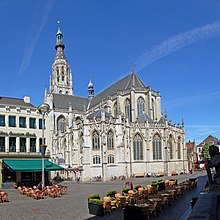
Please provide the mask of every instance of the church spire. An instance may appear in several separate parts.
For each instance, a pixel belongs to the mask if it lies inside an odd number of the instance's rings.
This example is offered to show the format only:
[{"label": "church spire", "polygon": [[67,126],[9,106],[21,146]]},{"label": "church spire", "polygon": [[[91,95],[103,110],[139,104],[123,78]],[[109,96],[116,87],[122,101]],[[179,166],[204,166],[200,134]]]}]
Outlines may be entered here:
[{"label": "church spire", "polygon": [[64,49],[65,47],[63,43],[63,35],[61,31],[60,23],[58,20],[58,29],[56,35],[56,46],[55,44],[56,53],[52,67],[52,72],[50,86],[50,92],[52,93],[56,93],[69,95],[73,95],[72,76],[72,72],[70,68],[64,53]]},{"label": "church spire", "polygon": [[60,21],[58,21],[58,29],[56,35],[56,43],[55,48],[57,52],[56,53],[55,59],[57,59],[64,58],[65,60],[64,50],[65,46],[63,43],[63,35],[61,31],[60,25]]},{"label": "church spire", "polygon": [[56,43],[61,42],[62,42],[63,35],[60,28],[60,21],[56,22],[58,23],[58,30],[56,36]]}]

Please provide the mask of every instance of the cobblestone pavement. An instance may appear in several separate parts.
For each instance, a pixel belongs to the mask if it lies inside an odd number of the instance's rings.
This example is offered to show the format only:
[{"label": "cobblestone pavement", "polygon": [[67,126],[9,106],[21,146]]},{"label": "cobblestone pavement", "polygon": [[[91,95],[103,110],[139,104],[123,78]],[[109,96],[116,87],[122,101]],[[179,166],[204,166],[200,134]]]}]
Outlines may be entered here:
[{"label": "cobblestone pavement", "polygon": [[[62,185],[68,186],[67,194],[59,198],[47,198],[39,200],[35,200],[20,194],[16,189],[2,189],[9,194],[9,202],[0,203],[0,220],[70,220],[83,220],[88,219],[92,220],[96,219],[115,220],[123,220],[123,212],[121,211],[101,217],[97,217],[88,213],[87,196],[94,193],[98,193],[103,196],[110,190],[114,189],[120,192],[124,186],[125,181],[117,180],[119,181],[102,182],[80,183],[75,183],[68,181],[63,182]],[[173,219],[171,220],[179,219],[190,205],[190,201],[192,197],[198,195],[202,188],[204,187],[206,179],[206,173],[203,171],[192,174],[192,177],[196,176],[200,176],[197,188],[187,193],[177,201],[175,203],[175,207],[171,206],[156,217],[151,218],[153,219]],[[138,178],[136,179],[132,179],[133,185],[139,184],[142,185],[150,184],[154,178]],[[175,177],[180,183],[191,176],[187,174],[176,176]],[[167,180],[167,177],[163,178]]]}]

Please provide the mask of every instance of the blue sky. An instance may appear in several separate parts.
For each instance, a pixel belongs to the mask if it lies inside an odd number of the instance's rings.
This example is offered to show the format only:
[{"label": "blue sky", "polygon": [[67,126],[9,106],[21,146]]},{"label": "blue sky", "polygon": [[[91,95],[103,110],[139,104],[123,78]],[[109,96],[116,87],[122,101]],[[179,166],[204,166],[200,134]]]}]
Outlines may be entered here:
[{"label": "blue sky", "polygon": [[132,63],[136,64],[135,71],[144,82],[155,90],[161,92],[162,100],[162,110],[167,112],[169,120],[173,123],[181,123],[183,117],[185,122],[186,141],[195,139],[198,144],[210,134],[218,138],[220,137],[220,119],[219,115],[220,103],[220,86],[219,82],[220,66],[220,0],[172,0],[166,1],[160,0],[66,0],[62,1],[54,0],[1,0],[0,4],[1,50],[0,56],[1,64],[1,83],[0,92],[1,96],[21,98],[26,95],[30,95],[32,104],[38,106],[43,100],[44,87],[49,84],[49,79],[55,51],[55,36],[57,29],[57,21],[61,20],[61,29],[64,36],[65,52],[73,73],[74,95],[87,97],[87,86],[91,75],[96,94],[130,72],[132,68]]}]

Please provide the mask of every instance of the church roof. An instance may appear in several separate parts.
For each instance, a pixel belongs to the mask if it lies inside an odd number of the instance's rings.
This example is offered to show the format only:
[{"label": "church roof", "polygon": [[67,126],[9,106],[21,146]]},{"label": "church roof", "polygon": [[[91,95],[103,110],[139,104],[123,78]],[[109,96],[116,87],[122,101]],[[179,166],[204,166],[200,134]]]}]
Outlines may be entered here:
[{"label": "church roof", "polygon": [[99,110],[97,111],[96,111],[92,113],[87,116],[87,119],[93,119],[94,117],[97,118],[101,118],[102,114],[102,112],[105,116],[105,117],[109,118],[111,116],[110,113],[106,112],[108,111],[103,110]]},{"label": "church roof", "polygon": [[53,104],[55,108],[62,109],[69,109],[69,108],[71,104],[72,110],[84,111],[86,109],[90,99],[77,96],[68,95],[62,94],[53,94]]},{"label": "church roof", "polygon": [[0,105],[9,106],[23,107],[28,108],[36,108],[35,106],[30,103],[25,102],[24,99],[16,98],[4,97],[0,97]]},{"label": "church roof", "polygon": [[90,107],[92,107],[96,105],[109,96],[111,96],[115,94],[119,91],[129,90],[130,89],[134,88],[137,90],[142,90],[146,88],[145,84],[144,84],[138,76],[133,72],[131,72],[131,73],[116,82],[103,91],[96,95],[91,101]]},{"label": "church roof", "polygon": [[141,123],[145,123],[147,121],[151,123],[153,123],[154,122],[152,118],[148,115],[145,113],[141,114],[138,118],[138,122]]},{"label": "church roof", "polygon": [[167,120],[166,118],[162,116],[159,121],[158,123],[163,124],[165,124]]}]

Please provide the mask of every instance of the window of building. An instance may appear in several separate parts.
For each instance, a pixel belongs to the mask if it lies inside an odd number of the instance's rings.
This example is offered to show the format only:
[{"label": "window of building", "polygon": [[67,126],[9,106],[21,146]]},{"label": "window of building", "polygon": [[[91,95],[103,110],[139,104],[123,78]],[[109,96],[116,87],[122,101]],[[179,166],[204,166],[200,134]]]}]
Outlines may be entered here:
[{"label": "window of building", "polygon": [[110,164],[114,164],[114,156],[112,155],[108,155],[108,163]]},{"label": "window of building", "polygon": [[113,140],[114,142],[113,136],[113,132],[111,131],[109,131],[107,135],[107,148],[110,149],[114,149],[114,143]]},{"label": "window of building", "polygon": [[143,142],[141,136],[138,134],[136,134],[134,138],[133,148],[134,152],[134,160],[143,160]]},{"label": "window of building", "polygon": [[20,152],[26,152],[26,138],[20,138]]},{"label": "window of building", "polygon": [[131,122],[131,103],[129,99],[126,99],[125,102],[125,117],[129,120],[127,121]]},{"label": "window of building", "polygon": [[152,99],[151,102],[152,115],[152,119],[155,120],[155,106],[154,99]]},{"label": "window of building", "polygon": [[9,116],[9,127],[16,127],[16,117],[14,116]]},{"label": "window of building", "polygon": [[[42,119],[39,119],[39,129],[42,129],[43,127]],[[44,121],[44,131],[46,129],[45,120]]]},{"label": "window of building", "polygon": [[143,113],[145,110],[145,102],[143,98],[141,97],[139,97],[137,101],[137,106],[138,118],[142,113],[143,115]]},{"label": "window of building", "polygon": [[0,152],[5,152],[5,137],[0,137]]},{"label": "window of building", "polygon": [[34,118],[30,118],[29,121],[29,128],[35,129],[36,127],[36,119]]},{"label": "window of building", "polygon": [[19,127],[22,128],[26,128],[26,118],[24,117],[19,117]]},{"label": "window of building", "polygon": [[92,137],[92,149],[95,150],[100,149],[100,141],[99,136],[97,131],[94,131]]},{"label": "window of building", "polygon": [[100,158],[100,156],[94,156],[93,159],[93,164],[100,164],[101,163]]},{"label": "window of building", "polygon": [[173,146],[172,142],[173,144],[172,137],[170,134],[168,141],[168,146],[170,154],[170,159],[174,159],[173,152],[174,154]]},{"label": "window of building", "polygon": [[36,138],[30,138],[30,152],[36,152]]},{"label": "window of building", "polygon": [[78,144],[79,142],[80,153],[83,153],[83,146],[84,142],[83,133],[81,133],[79,137],[79,138],[78,142],[79,140]]},{"label": "window of building", "polygon": [[181,139],[182,138],[178,137],[177,148],[177,158],[180,159],[181,159]]},{"label": "window of building", "polygon": [[[43,144],[42,139],[43,138],[39,138],[39,145],[42,145]],[[44,144],[46,144],[46,138],[44,138]]]},{"label": "window of building", "polygon": [[9,152],[16,152],[16,137],[9,137]]},{"label": "window of building", "polygon": [[156,134],[153,139],[153,159],[155,160],[162,159],[162,152],[161,143],[161,139],[159,135],[157,134]]},{"label": "window of building", "polygon": [[118,106],[117,101],[116,101],[113,106],[113,116],[116,117],[117,117],[118,113]]},{"label": "window of building", "polygon": [[59,118],[58,116],[57,123],[57,130],[62,133],[64,133],[66,130],[66,124],[64,116],[60,116]]},{"label": "window of building", "polygon": [[0,115],[0,126],[5,126],[5,115]]},{"label": "window of building", "polygon": [[42,119],[39,119],[39,129],[42,129]]}]

